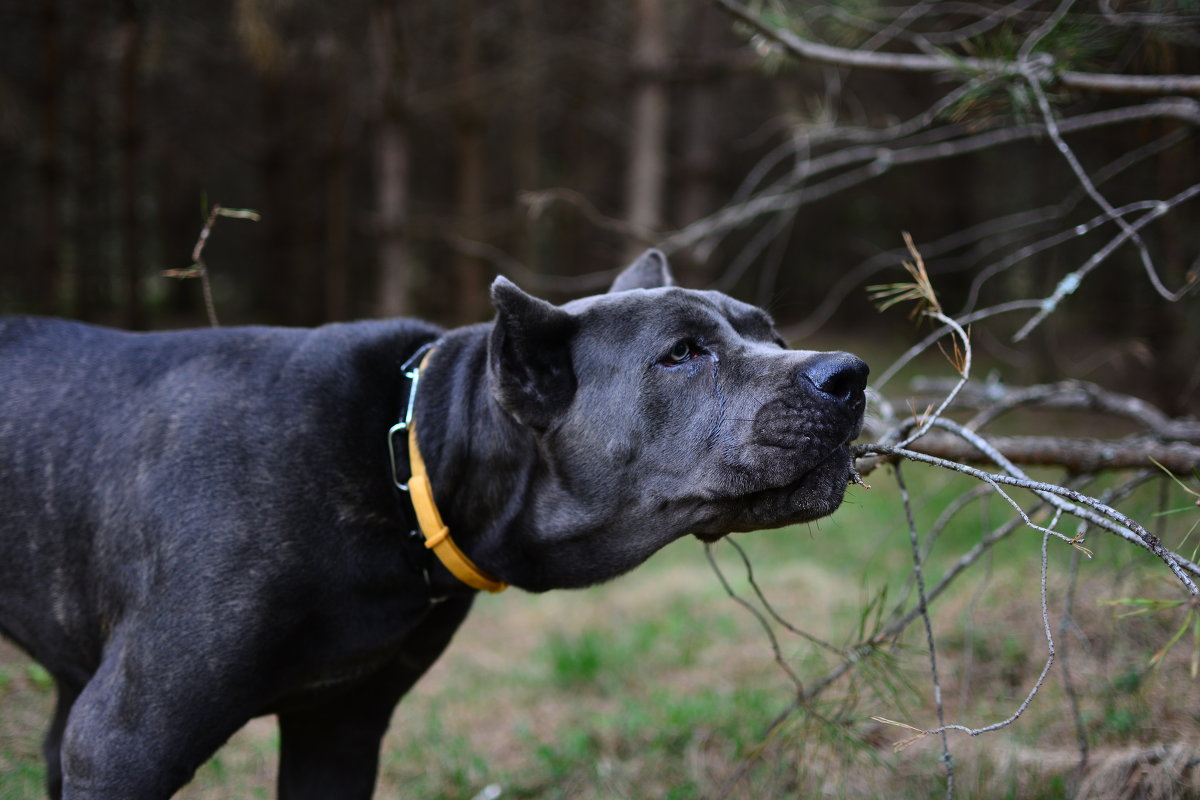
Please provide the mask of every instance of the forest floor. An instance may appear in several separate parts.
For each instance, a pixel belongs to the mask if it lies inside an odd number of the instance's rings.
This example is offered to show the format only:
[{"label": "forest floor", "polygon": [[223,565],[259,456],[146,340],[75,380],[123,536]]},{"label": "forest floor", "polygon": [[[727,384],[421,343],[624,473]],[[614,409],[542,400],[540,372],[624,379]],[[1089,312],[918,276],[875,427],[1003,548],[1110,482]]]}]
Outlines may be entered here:
[{"label": "forest floor", "polygon": [[[628,576],[589,590],[531,595],[516,591],[482,598],[447,653],[398,708],[382,754],[379,797],[441,798],[852,798],[945,796],[946,774],[939,737],[926,737],[897,752],[892,747],[911,732],[873,719],[878,716],[928,729],[937,725],[925,633],[920,619],[909,627],[899,646],[876,653],[772,730],[771,723],[792,703],[797,688],[776,662],[760,623],[727,595],[698,541],[688,538],[669,547]],[[1192,673],[1200,629],[1190,606],[1110,605],[1125,598],[1179,601],[1185,597],[1161,563],[1108,534],[1093,533],[1088,542],[1096,557],[1079,562],[1071,626],[1060,627],[1073,549],[1051,541],[1047,584],[1051,626],[1059,653],[1044,687],[1021,718],[1002,730],[976,737],[949,733],[957,798],[1068,798],[1082,779],[1085,797],[1200,797],[1200,687]],[[881,470],[868,478],[875,488],[850,487],[844,508],[826,521],[782,531],[739,535],[762,591],[783,618],[839,648],[862,641],[899,601],[910,604],[911,544],[895,482]],[[999,544],[931,606],[946,721],[977,727],[1009,718],[1037,680],[1048,654],[1040,606],[1040,534],[1023,528]],[[47,675],[8,645],[0,643],[0,800],[41,797],[40,738],[54,698]],[[270,718],[252,721],[205,766],[180,796],[187,799],[272,797],[278,734]],[[970,506],[935,542],[925,568],[929,586],[1009,511],[998,500]],[[905,473],[913,490],[920,533],[969,484],[955,476],[910,467]],[[779,630],[782,656],[807,687],[839,664],[840,656]],[[1153,517],[1162,500],[1156,488],[1124,507],[1137,518],[1152,521],[1176,549],[1200,511]],[[713,549],[733,588],[752,599],[742,562],[728,542]],[[1063,649],[1079,704],[1075,716],[1064,688]],[[1178,632],[1180,638],[1155,667],[1150,661]],[[1165,508],[1186,507],[1182,492],[1168,495]],[[1080,771],[1080,733],[1088,742],[1087,762]]]}]

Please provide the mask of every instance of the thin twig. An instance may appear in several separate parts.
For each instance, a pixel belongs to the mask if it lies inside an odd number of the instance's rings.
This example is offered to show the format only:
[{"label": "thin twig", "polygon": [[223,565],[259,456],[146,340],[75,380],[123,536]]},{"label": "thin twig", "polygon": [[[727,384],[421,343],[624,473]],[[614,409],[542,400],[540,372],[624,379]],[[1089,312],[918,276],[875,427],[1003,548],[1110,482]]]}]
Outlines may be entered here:
[{"label": "thin twig", "polygon": [[776,622],[790,632],[825,650],[841,655],[842,650],[799,628],[780,615],[769,601],[756,580],[752,564],[744,549],[733,538],[725,537],[724,541],[733,547],[741,559],[746,570],[746,577],[756,596],[763,607]]},{"label": "thin twig", "polygon": [[713,553],[712,543],[705,543],[705,555],[716,576],[729,597],[739,604],[757,620],[767,636],[771,646],[775,660],[781,671],[785,673],[795,686],[797,697],[804,695],[804,684],[784,657],[777,638],[767,618],[749,602],[740,596],[731,586],[717,562]]},{"label": "thin twig", "polygon": [[[877,392],[909,362],[929,348],[947,333],[953,330],[948,324],[936,329],[894,361],[888,368],[872,385]],[[965,326],[981,320],[1007,313],[1041,307],[1041,300],[1027,299],[1006,302],[962,316],[956,320],[959,326]]]},{"label": "thin twig", "polygon": [[1043,38],[1053,30],[1065,16],[1075,0],[1063,0],[1050,16],[1022,42],[1017,54],[1017,61],[1021,63],[1027,62],[1033,51]]},{"label": "thin twig", "polygon": [[919,541],[909,495],[903,476],[901,465],[898,461],[894,466],[894,472],[903,505],[911,543],[913,562],[913,573],[915,577],[918,594],[918,611],[924,623],[938,724],[941,728],[942,760],[946,775],[946,795],[948,800],[953,799],[954,779],[953,761],[945,728],[945,715],[937,659],[936,647],[926,594]]},{"label": "thin twig", "polygon": [[[1075,238],[1086,235],[1101,225],[1111,221],[1110,215],[1102,214],[1086,222],[1026,245],[1001,259],[979,270],[974,277],[961,313],[967,313],[974,309],[984,282],[1031,256]],[[1180,127],[1144,145],[1126,152],[1108,164],[1093,172],[1092,181],[1096,186],[1100,186],[1125,170],[1148,158],[1157,155],[1189,138],[1194,131]],[[1086,194],[1082,187],[1078,187],[1060,203],[1047,209],[1037,209],[1041,214],[1041,221],[1061,218],[1071,211]],[[1128,204],[1116,209],[1119,215],[1123,215],[1134,211],[1150,209],[1158,204],[1158,200],[1147,200]]]},{"label": "thin twig", "polygon": [[[1039,436],[1009,436],[988,438],[991,447],[1013,464],[1057,466],[1076,472],[1093,472],[1145,467],[1154,459],[1172,474],[1187,475],[1200,467],[1200,446],[1181,442],[1163,442],[1153,437],[1143,435],[1118,439],[1104,439]],[[957,435],[935,433],[927,434],[909,445],[911,449],[950,460],[967,463],[978,463],[992,460],[989,455]],[[865,465],[860,475],[870,474]],[[972,430],[971,425],[964,425],[964,430]]]},{"label": "thin twig", "polygon": [[[1086,192],[1116,223],[1127,238],[1131,239],[1138,250],[1144,267],[1155,290],[1167,301],[1176,302],[1190,287],[1186,285],[1181,290],[1174,292],[1167,289],[1160,281],[1145,243],[1137,232],[1116,210],[1094,184],[1073,151],[1062,136],[1040,79],[1026,63],[1021,70],[1034,95],[1047,132]],[[1147,218],[1153,219],[1165,213],[1169,209],[1165,207],[1155,213],[1147,214]]]},{"label": "thin twig", "polygon": [[[1200,182],[1191,186],[1169,199],[1161,202],[1132,223],[1127,223],[1119,216],[1114,217],[1123,229],[1080,267],[1060,280],[1054,292],[1042,301],[1039,312],[1024,325],[1013,337],[1014,342],[1022,340],[1047,317],[1056,310],[1062,299],[1077,290],[1085,276],[1111,255],[1119,246],[1132,237],[1137,237],[1137,231],[1149,223],[1163,216],[1175,206],[1200,194]],[[1142,261],[1161,294],[1166,291],[1159,281],[1147,254]],[[1177,300],[1194,286],[1194,282],[1186,284],[1179,292],[1162,294],[1169,300]]]},{"label": "thin twig", "polygon": [[1075,785],[1081,780],[1087,765],[1089,754],[1089,744],[1086,726],[1082,716],[1078,695],[1070,668],[1068,631],[1073,624],[1072,617],[1076,587],[1078,582],[1079,567],[1081,554],[1073,551],[1069,568],[1067,589],[1059,629],[1062,681],[1072,716],[1080,757],[1075,770]]},{"label": "thin twig", "polygon": [[214,204],[199,234],[191,255],[192,263],[190,267],[185,269],[170,269],[162,271],[163,276],[183,279],[198,278],[201,282],[203,297],[205,302],[206,312],[210,326],[215,328],[219,326],[208,269],[203,257],[203,251],[219,216],[257,221],[261,218],[257,212],[247,209],[238,209],[226,208],[218,204]]},{"label": "thin twig", "polygon": [[[947,505],[936,520],[930,527],[925,539],[925,546],[922,555],[922,561],[927,559],[937,539],[949,524],[967,506],[991,494],[993,489],[985,484],[981,484],[961,494]],[[916,581],[911,571],[900,591],[895,606],[893,616],[899,616],[907,603],[908,597]]]},{"label": "thin twig", "polygon": [[963,358],[961,364],[955,365],[960,375],[959,379],[935,410],[925,418],[919,426],[908,436],[896,446],[904,447],[927,432],[937,421],[942,413],[951,405],[959,392],[969,379],[972,357],[972,350],[968,336],[964,329],[954,320],[939,311],[928,315],[941,323],[955,334],[963,344]]}]

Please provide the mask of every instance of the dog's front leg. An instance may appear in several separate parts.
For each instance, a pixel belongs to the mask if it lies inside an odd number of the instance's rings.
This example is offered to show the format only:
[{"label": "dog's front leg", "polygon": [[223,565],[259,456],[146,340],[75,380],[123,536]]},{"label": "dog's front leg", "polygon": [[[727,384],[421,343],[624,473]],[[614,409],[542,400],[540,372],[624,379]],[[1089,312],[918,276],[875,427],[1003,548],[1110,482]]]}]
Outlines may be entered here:
[{"label": "dog's front leg", "polygon": [[46,784],[47,794],[50,800],[60,800],[62,793],[61,745],[69,714],[82,689],[79,683],[61,676],[55,676],[57,695],[56,705],[53,718],[43,744],[43,752],[46,762]]},{"label": "dog's front leg", "polygon": [[143,630],[118,632],[107,645],[101,665],[75,702],[69,714],[61,746],[63,800],[165,800],[192,778],[196,769],[247,720],[248,680],[253,678],[251,669],[242,674],[226,669],[230,659],[194,639]]},{"label": "dog's front leg", "polygon": [[282,800],[323,800],[334,797],[345,800],[366,800],[372,796],[376,780],[380,744],[396,704],[445,649],[472,604],[470,596],[447,599],[434,606],[424,620],[406,636],[401,652],[379,670],[344,692],[339,692],[319,704],[280,714],[281,749],[277,796]]}]

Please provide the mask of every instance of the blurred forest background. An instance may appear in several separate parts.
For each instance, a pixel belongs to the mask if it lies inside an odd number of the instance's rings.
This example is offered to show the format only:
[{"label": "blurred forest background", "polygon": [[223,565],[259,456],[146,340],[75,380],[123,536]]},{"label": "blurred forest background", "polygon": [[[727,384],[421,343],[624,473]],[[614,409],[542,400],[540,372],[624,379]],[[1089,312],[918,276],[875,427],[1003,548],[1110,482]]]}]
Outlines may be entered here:
[{"label": "blurred forest background", "polygon": [[[205,324],[198,285],[161,277],[164,270],[185,268],[211,203],[256,209],[261,222],[220,221],[205,252],[222,321],[306,325],[361,316],[416,314],[454,325],[489,317],[485,286],[498,272],[555,301],[602,289],[612,271],[643,246],[664,243],[685,286],[720,288],[770,308],[795,338],[821,329],[911,336],[903,320],[876,317],[860,288],[909,230],[919,246],[990,219],[1060,204],[1078,184],[1044,135],[876,170],[781,213],[750,214],[714,239],[685,235],[746,191],[747,176],[779,174],[834,139],[829,131],[886,127],[924,112],[948,91],[944,76],[814,64],[792,59],[713,3],[672,0],[580,0],[569,2],[231,0],[210,2],[34,0],[4,4],[0,16],[0,310],[59,314],[135,328]],[[1133,248],[1125,247],[1061,311],[1020,365],[1027,381],[1098,373],[1148,394],[1169,413],[1195,407],[1200,322],[1194,302],[1163,304],[1140,274]],[[754,5],[778,24],[843,47],[874,49],[924,42],[951,51],[1003,57],[1054,10],[1055,3],[828,2]],[[1046,47],[1075,68],[1128,74],[1197,73],[1199,65],[1194,2],[1100,3],[1073,7]],[[1171,114],[1097,128],[1073,145],[1094,168],[1173,135],[1141,169],[1124,171],[1112,182],[1119,197],[1169,197],[1197,175],[1196,122]],[[992,89],[968,94],[941,115],[962,134],[1037,121],[1015,92]],[[1194,264],[1200,235],[1194,203],[1154,223],[1153,252],[1167,285],[1180,285]],[[1045,296],[1068,268],[1091,252],[1069,245],[1032,257],[992,282],[995,297]],[[954,308],[968,293],[980,254],[928,258],[938,288]],[[1130,101],[1127,96],[1066,91],[1054,94],[1057,109],[1098,111]],[[1046,215],[1046,224],[1075,224],[1096,211]],[[1004,359],[999,340],[977,343]]]},{"label": "blurred forest background", "polygon": [[[1078,510],[1051,514],[1047,492],[1019,496],[1025,511],[1069,543],[1044,552],[992,486],[936,469],[911,470],[911,486],[862,471],[878,488],[852,487],[838,515],[797,532],[743,537],[748,553],[704,550],[688,539],[619,582],[587,592],[483,598],[450,654],[399,709],[382,767],[382,792],[444,798],[779,797],[953,797],[1039,798],[1200,797],[1200,589],[1200,423],[1178,417],[1200,412],[1200,0],[714,0],[442,0],[221,0],[165,3],[140,0],[9,0],[0,12],[0,312],[58,314],[136,329],[209,324],[202,281],[185,280],[205,221],[216,219],[203,253],[220,322],[307,325],[355,317],[414,314],[452,325],[488,319],[487,284],[498,273],[555,302],[605,289],[617,269],[648,245],[664,248],[684,286],[720,289],[770,309],[793,345],[854,350],[874,369],[866,451],[910,441],[933,424],[968,442],[985,426],[995,450],[1063,487],[1081,487],[1155,529],[1144,538]],[[41,732],[53,702],[49,675],[0,642],[0,799],[42,797]],[[212,760],[185,797],[270,796],[275,727],[254,722]],[[898,313],[877,314],[865,287],[903,280],[909,231],[940,299],[935,319],[972,326],[954,342]],[[1020,725],[960,744],[957,779],[946,739],[887,754],[905,731],[880,720],[1005,720],[1051,670],[1051,615],[1060,662]],[[1155,542],[1191,577],[1172,591],[1162,562],[1137,548]],[[957,343],[976,357],[970,383],[909,381],[918,373],[967,377]],[[210,216],[214,204],[258,212],[257,222]],[[764,643],[767,615],[798,639]],[[738,616],[731,585],[764,608]],[[974,444],[943,457],[975,462],[984,451]],[[908,283],[875,296],[915,299]]]}]

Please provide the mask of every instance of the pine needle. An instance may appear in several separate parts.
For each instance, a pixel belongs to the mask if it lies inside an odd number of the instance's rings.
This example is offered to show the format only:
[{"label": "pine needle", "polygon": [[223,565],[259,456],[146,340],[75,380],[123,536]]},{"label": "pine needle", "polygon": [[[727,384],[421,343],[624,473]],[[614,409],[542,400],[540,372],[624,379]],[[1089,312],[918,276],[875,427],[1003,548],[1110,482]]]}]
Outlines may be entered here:
[{"label": "pine needle", "polygon": [[905,261],[901,264],[913,278],[912,282],[872,285],[867,287],[870,298],[881,312],[895,305],[912,301],[916,302],[912,315],[932,312],[941,313],[941,307],[927,272],[926,266],[909,233],[902,233],[906,245],[914,261]]}]

